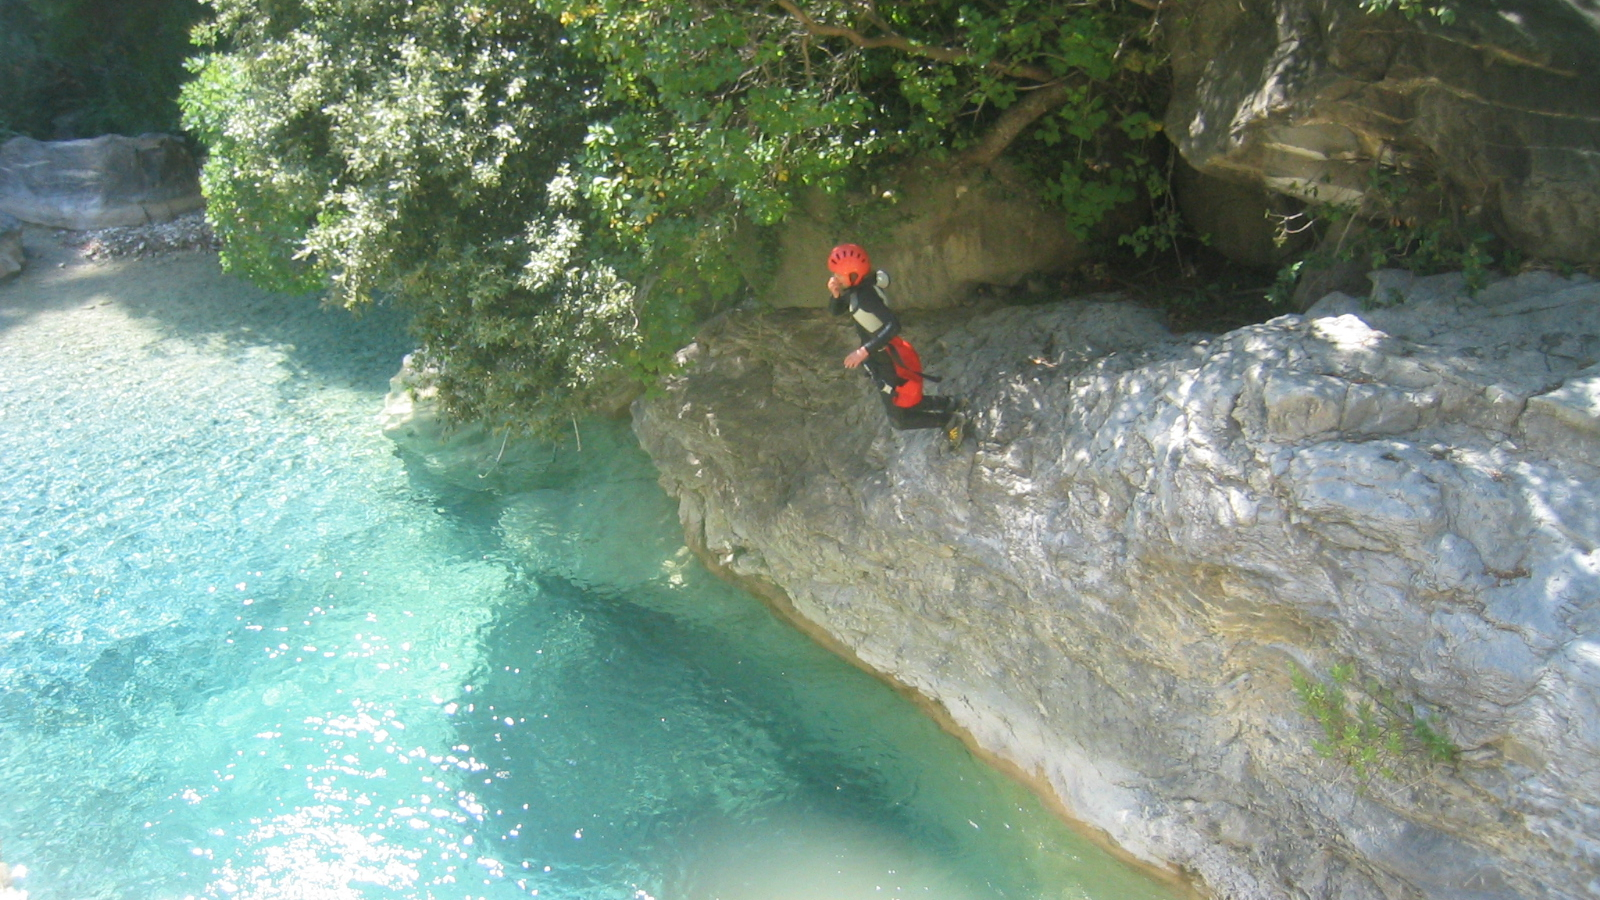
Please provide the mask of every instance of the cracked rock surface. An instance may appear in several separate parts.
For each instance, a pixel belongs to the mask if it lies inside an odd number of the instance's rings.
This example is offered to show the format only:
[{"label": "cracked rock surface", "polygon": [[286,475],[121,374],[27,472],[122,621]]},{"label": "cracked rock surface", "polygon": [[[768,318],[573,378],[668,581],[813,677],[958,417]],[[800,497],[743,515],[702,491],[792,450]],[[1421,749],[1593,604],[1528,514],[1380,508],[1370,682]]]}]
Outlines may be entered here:
[{"label": "cracked rock surface", "polygon": [[1600,130],[1600,8],[1588,0],[1501,0],[1479,3],[1418,4],[1406,14],[1373,15],[1405,4],[1343,0],[1180,0],[1161,5],[1171,57],[1174,95],[1164,117],[1164,128],[1189,164],[1209,175],[1318,203],[1356,204],[1380,194],[1374,178],[1388,167],[1416,168],[1451,184],[1499,233],[1529,256],[1585,264],[1600,262],[1600,181],[1595,178]]},{"label": "cracked rock surface", "polygon": [[[847,325],[812,311],[736,312],[704,330],[664,392],[635,404],[635,430],[676,498],[689,542],[736,576],[780,589],[800,613],[879,671],[937,701],[979,744],[1041,777],[1075,814],[1139,856],[1191,872],[1219,896],[1239,898],[1580,898],[1600,892],[1600,284],[1530,272],[1468,296],[1459,278],[1377,273],[1370,302],[1333,294],[1310,311],[1218,336],[1168,334],[1154,313],[1105,297],[907,322],[927,368],[972,404],[977,438],[952,453],[936,432],[893,432],[862,377],[839,366],[851,346]],[[1440,727],[1462,752],[1446,765],[1403,754],[1395,778],[1357,775],[1312,747],[1323,735],[1297,702],[1290,672],[1322,676],[1343,663]]]}]

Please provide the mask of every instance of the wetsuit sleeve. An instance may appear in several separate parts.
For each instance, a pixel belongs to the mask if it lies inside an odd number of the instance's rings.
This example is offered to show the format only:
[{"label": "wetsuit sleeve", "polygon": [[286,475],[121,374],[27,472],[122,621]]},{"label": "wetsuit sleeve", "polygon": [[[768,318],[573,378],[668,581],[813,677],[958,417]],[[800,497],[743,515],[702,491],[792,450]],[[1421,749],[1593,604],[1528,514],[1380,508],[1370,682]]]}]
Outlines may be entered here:
[{"label": "wetsuit sleeve", "polygon": [[829,305],[829,311],[831,315],[837,316],[846,314],[849,310],[849,305],[848,292],[841,292],[840,296],[833,298],[830,294]]},{"label": "wetsuit sleeve", "polygon": [[858,308],[877,318],[883,325],[862,345],[870,352],[875,352],[886,346],[890,340],[900,332],[900,321],[888,307],[877,290],[870,288],[856,291]]}]

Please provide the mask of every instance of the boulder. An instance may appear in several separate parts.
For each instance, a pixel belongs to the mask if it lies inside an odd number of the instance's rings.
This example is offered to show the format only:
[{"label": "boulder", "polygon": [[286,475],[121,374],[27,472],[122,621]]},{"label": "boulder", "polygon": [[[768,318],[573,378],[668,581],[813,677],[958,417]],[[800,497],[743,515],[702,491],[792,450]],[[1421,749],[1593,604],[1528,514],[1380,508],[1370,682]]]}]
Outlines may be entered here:
[{"label": "boulder", "polygon": [[1187,224],[1214,250],[1230,261],[1252,268],[1265,269],[1276,267],[1296,252],[1307,248],[1309,234],[1299,216],[1304,204],[1294,199],[1269,191],[1259,183],[1250,180],[1232,181],[1198,171],[1179,159],[1173,169],[1172,191]]},{"label": "boulder", "polygon": [[[573,422],[573,432],[552,441],[490,428],[481,423],[452,423],[443,412],[429,371],[417,369],[414,354],[406,356],[399,371],[392,378],[377,423],[383,434],[395,444],[398,453],[425,476],[467,491],[515,493],[573,484],[607,467],[595,465],[596,456],[609,461],[618,442],[631,445],[632,440],[616,422],[626,422],[627,403],[618,398],[622,412]],[[586,447],[599,453],[583,454]],[[626,394],[630,401],[637,390]]]},{"label": "boulder", "polygon": [[427,371],[419,371],[409,354],[392,380],[377,420],[382,433],[394,443],[400,455],[429,476],[470,491],[509,491],[539,482],[552,462],[539,443],[497,432],[480,423],[451,424],[441,410]]},{"label": "boulder", "polygon": [[[976,440],[953,453],[937,432],[892,432],[864,378],[837,365],[850,343],[847,328],[814,311],[737,312],[702,333],[662,392],[635,403],[635,429],[677,502],[688,541],[720,569],[777,598],[868,665],[931,699],[983,747],[1048,784],[1069,811],[1141,858],[1195,875],[1218,897],[1335,900],[1596,897],[1600,889],[1600,282],[1536,272],[1501,281],[1470,297],[1459,275],[1424,278],[1391,271],[1374,276],[1369,296],[1336,295],[1299,314],[1213,337],[1168,334],[1153,311],[1099,297],[957,317],[906,316],[907,331],[941,386],[970,400]],[[1318,753],[1324,733],[1296,696],[1295,677],[1325,678],[1347,664],[1359,683],[1407,716],[1430,717],[1461,753],[1441,764],[1413,746],[1393,758],[1394,779]]]},{"label": "boulder", "polygon": [[0,213],[0,280],[6,279],[20,272],[25,264],[22,225],[18,220],[4,213]]},{"label": "boulder", "polygon": [[1368,192],[1374,165],[1400,166],[1444,181],[1518,247],[1532,257],[1580,263],[1600,262],[1600,184],[1593,150],[1600,142],[1600,21],[1591,4],[1554,0],[1506,0],[1484,4],[1443,3],[1455,16],[1448,25],[1424,9],[1414,20],[1366,13],[1361,0],[1187,0],[1164,11],[1171,52],[1174,92],[1164,126],[1186,160],[1202,172],[1252,182],[1317,203],[1359,203]]},{"label": "boulder", "polygon": [[[865,244],[875,266],[891,273],[895,303],[902,308],[938,308],[969,304],[983,286],[1017,286],[1031,277],[1066,271],[1089,258],[1089,247],[1064,232],[1060,213],[1051,210],[1002,164],[957,174],[937,167],[912,167],[893,187],[883,186],[866,195],[836,201],[814,192],[783,226],[777,271],[760,294],[762,301],[780,307],[826,305],[827,254],[836,243],[851,242]],[[852,206],[848,217],[842,206]]]},{"label": "boulder", "polygon": [[179,140],[169,135],[148,134],[137,137],[110,135],[82,140],[43,142],[20,136],[0,145],[0,210],[28,223],[54,228],[85,230],[165,222],[203,207],[196,162]]}]

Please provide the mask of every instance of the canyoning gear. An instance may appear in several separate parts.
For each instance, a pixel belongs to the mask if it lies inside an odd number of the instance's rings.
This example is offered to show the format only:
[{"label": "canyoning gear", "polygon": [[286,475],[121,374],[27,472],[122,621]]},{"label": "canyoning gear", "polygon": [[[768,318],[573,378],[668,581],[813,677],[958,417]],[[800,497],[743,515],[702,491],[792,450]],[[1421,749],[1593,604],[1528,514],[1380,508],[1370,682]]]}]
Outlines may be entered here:
[{"label": "canyoning gear", "polygon": [[952,423],[954,400],[946,396],[925,396],[921,402],[913,407],[907,408],[895,406],[889,396],[883,395],[883,403],[886,415],[893,427],[898,430],[933,429],[946,429]]},{"label": "canyoning gear", "polygon": [[849,243],[836,246],[829,254],[827,265],[830,272],[840,277],[848,288],[864,281],[872,272],[870,258],[864,249],[858,245]]},{"label": "canyoning gear", "polygon": [[883,349],[899,330],[899,321],[887,306],[886,296],[877,282],[876,274],[869,272],[858,284],[844,289],[839,295],[830,301],[830,311],[833,315],[850,314],[862,342],[861,346],[871,354]]},{"label": "canyoning gear", "polygon": [[[940,380],[922,371],[921,360],[913,345],[899,334],[900,320],[889,308],[883,287],[888,283],[888,273],[868,271],[858,283],[842,290],[829,302],[832,315],[849,314],[865,355],[860,364],[877,387],[891,425],[900,430],[948,427],[958,403],[954,397],[924,395],[924,382]],[[857,355],[852,353],[845,365],[852,365]]]},{"label": "canyoning gear", "polygon": [[893,389],[892,398],[894,405],[904,408],[916,406],[923,398],[923,387],[924,375],[921,370],[920,359],[913,346],[902,337],[898,335],[890,339],[887,348],[895,375],[902,382]]}]

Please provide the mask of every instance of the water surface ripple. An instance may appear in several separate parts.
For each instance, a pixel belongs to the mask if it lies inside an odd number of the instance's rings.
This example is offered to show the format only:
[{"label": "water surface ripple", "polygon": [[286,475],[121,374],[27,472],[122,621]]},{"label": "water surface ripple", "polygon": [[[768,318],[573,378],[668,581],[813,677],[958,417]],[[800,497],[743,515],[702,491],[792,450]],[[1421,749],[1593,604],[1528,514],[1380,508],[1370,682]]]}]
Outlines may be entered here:
[{"label": "water surface ripple", "polygon": [[978,763],[901,698],[775,620],[759,602],[710,578],[682,548],[672,506],[623,428],[588,425],[584,450],[548,451],[560,463],[513,495],[494,496],[433,483],[399,459],[374,425],[387,379],[407,345],[394,318],[380,311],[357,323],[306,300],[264,294],[219,275],[213,258],[200,254],[98,266],[38,267],[0,290],[0,852],[36,900],[179,898],[763,898],[1160,898],[1171,894],[1078,838],[1016,786]]}]

